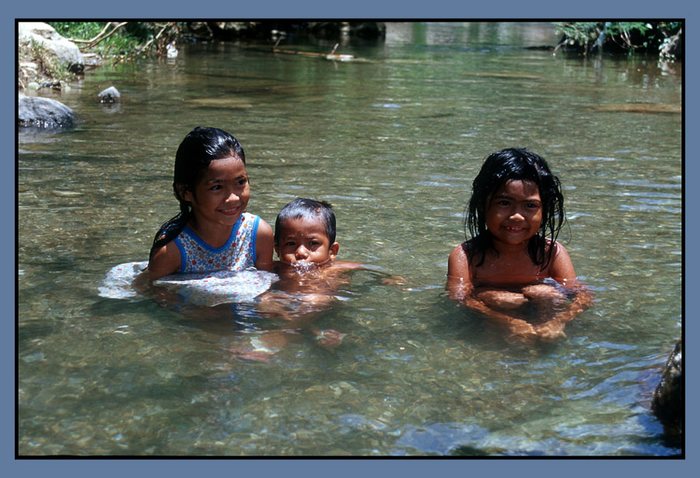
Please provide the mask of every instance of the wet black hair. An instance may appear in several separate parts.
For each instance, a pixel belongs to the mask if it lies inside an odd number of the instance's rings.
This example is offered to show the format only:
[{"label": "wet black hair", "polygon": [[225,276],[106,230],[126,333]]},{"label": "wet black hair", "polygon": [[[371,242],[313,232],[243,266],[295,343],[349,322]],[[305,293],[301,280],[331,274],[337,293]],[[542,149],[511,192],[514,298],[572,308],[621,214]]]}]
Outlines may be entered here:
[{"label": "wet black hair", "polygon": [[[472,193],[465,216],[465,235],[470,234],[471,238],[465,243],[467,255],[470,262],[478,255],[477,266],[483,264],[486,251],[493,248],[492,238],[486,227],[486,212],[493,194],[503,185],[510,180],[524,180],[533,182],[538,187],[542,203],[542,223],[538,232],[528,243],[528,253],[534,264],[540,265],[542,269],[546,269],[556,250],[554,246],[559,233],[565,222],[564,200],[559,179],[553,174],[544,158],[523,148],[509,148],[490,154],[485,160],[472,185]],[[553,247],[547,247],[548,239]]]},{"label": "wet black hair", "polygon": [[275,223],[274,240],[274,244],[278,247],[283,223],[288,220],[297,219],[301,219],[314,220],[319,219],[323,221],[326,230],[326,234],[331,244],[335,243],[336,233],[336,218],[331,204],[325,201],[321,201],[305,198],[297,198],[284,206],[277,216]]},{"label": "wet black hair", "polygon": [[161,226],[154,239],[149,256],[150,259],[156,250],[173,240],[184,228],[191,216],[192,212],[190,203],[184,200],[184,193],[188,191],[194,192],[195,186],[213,160],[234,157],[240,159],[245,165],[245,153],[237,139],[231,134],[218,128],[198,126],[188,133],[182,141],[177,149],[174,168],[173,191],[179,203],[180,212]]}]

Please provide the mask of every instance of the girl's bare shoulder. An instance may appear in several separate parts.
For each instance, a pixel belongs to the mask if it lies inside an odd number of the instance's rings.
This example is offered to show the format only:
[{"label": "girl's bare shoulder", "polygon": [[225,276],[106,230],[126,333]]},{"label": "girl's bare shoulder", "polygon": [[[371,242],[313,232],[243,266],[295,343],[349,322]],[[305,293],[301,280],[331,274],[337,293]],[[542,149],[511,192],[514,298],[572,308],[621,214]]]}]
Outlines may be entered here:
[{"label": "girl's bare shoulder", "polygon": [[468,256],[466,252],[466,243],[461,243],[453,248],[448,258],[448,275],[455,275],[453,274],[463,275],[469,271],[469,263]]},{"label": "girl's bare shoulder", "polygon": [[572,285],[576,283],[577,278],[574,266],[567,249],[561,243],[557,242],[552,245],[555,249],[549,267],[549,276],[553,278],[558,282],[567,285]]},{"label": "girl's bare shoulder", "polygon": [[149,280],[155,280],[164,276],[178,272],[180,268],[181,258],[179,249],[175,243],[171,241],[155,251],[149,261],[147,269]]}]

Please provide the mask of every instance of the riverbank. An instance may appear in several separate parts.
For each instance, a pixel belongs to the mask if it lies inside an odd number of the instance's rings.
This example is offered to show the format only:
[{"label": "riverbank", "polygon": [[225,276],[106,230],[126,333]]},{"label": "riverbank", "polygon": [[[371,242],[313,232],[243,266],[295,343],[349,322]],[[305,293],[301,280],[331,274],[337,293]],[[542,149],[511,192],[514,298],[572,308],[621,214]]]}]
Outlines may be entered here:
[{"label": "riverbank", "polygon": [[[386,24],[381,22],[317,21],[273,21],[245,22],[199,21],[195,22],[66,22],[32,23],[39,30],[26,42],[21,31],[27,23],[20,23],[17,84],[20,91],[48,88],[55,90],[64,90],[86,69],[98,66],[103,62],[126,61],[145,55],[166,56],[177,55],[177,47],[187,43],[222,41],[252,42],[272,45],[289,43],[300,39],[311,40],[330,49],[337,43],[341,49],[353,43],[382,41],[386,36]],[[615,54],[653,54],[663,61],[683,61],[683,26],[681,22],[660,22],[587,22],[553,23],[561,37],[559,43],[550,47],[555,51],[567,51],[585,56],[604,52]],[[61,43],[61,48],[46,45]],[[69,58],[62,56],[69,52]]]},{"label": "riverbank", "polygon": [[18,47],[17,56],[18,60],[17,79],[17,86],[20,92],[27,90],[37,90],[43,88],[62,89],[84,69],[84,62],[82,54],[77,46],[60,35],[49,24],[38,22],[23,22],[18,25]]},{"label": "riverbank", "polygon": [[[64,90],[87,69],[97,67],[105,61],[128,61],[139,56],[177,56],[177,46],[188,43],[219,41],[252,41],[268,43],[272,46],[292,38],[303,38],[346,45],[352,42],[382,40],[386,33],[386,25],[382,22],[326,22],[320,21],[298,22],[225,22],[210,21],[204,22],[55,22],[48,23],[32,22],[19,23],[18,61],[17,86],[20,92],[43,89]],[[93,28],[78,28],[87,24]],[[71,38],[75,34],[86,38]]]}]

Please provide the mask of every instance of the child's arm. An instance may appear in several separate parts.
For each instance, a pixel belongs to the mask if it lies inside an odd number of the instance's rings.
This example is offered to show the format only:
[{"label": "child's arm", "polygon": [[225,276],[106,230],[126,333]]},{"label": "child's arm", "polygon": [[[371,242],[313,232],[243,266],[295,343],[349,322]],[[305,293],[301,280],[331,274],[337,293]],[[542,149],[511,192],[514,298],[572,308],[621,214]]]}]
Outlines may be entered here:
[{"label": "child's arm", "polygon": [[535,330],[533,326],[524,320],[513,317],[503,312],[495,310],[474,296],[474,287],[471,280],[471,276],[467,257],[461,245],[458,245],[451,253],[448,260],[448,272],[447,287],[450,298],[458,301],[471,309],[479,312],[502,325],[506,327],[512,335],[527,339],[535,338]]},{"label": "child's arm", "polygon": [[178,272],[181,262],[181,257],[180,252],[176,244],[172,241],[171,241],[156,251],[150,259],[147,270],[146,269],[148,280],[153,281],[170,274]]},{"label": "child's arm", "polygon": [[461,302],[466,306],[471,309],[481,313],[493,321],[505,327],[511,335],[520,339],[529,340],[537,339],[537,332],[534,326],[526,321],[512,316],[504,312],[498,311],[493,309],[480,300],[470,294]]},{"label": "child's arm", "polygon": [[570,287],[576,283],[577,279],[573,264],[571,260],[568,252],[564,246],[557,242],[554,247],[556,248],[552,262],[549,267],[549,276],[561,284]]},{"label": "child's arm", "polygon": [[566,309],[554,315],[553,318],[546,322],[537,326],[535,330],[539,338],[543,340],[553,340],[565,337],[564,330],[566,324],[591,306],[593,301],[593,295],[583,284],[575,284],[572,288],[575,294],[574,300],[570,302]]},{"label": "child's arm", "polygon": [[342,272],[360,270],[371,272],[379,277],[382,285],[395,286],[402,286],[406,285],[408,281],[403,276],[393,275],[385,271],[381,268],[364,264],[362,263],[346,261],[339,261],[337,260],[332,262],[332,270]]},{"label": "child's arm", "polygon": [[255,265],[257,269],[270,272],[273,270],[273,245],[274,239],[272,229],[268,223],[261,219],[260,219],[257,231],[256,240],[256,260]]},{"label": "child's arm", "polygon": [[468,261],[462,245],[458,245],[451,253],[448,259],[447,284],[447,289],[449,297],[454,300],[463,301],[467,295],[471,294],[473,289]]},{"label": "child's arm", "polygon": [[574,292],[575,296],[573,301],[568,305],[566,309],[554,315],[552,319],[540,325],[535,328],[536,332],[541,339],[546,340],[550,340],[565,337],[564,330],[565,324],[590,307],[592,304],[593,297],[590,291],[582,284],[577,281],[575,270],[567,250],[561,244],[556,243],[557,250],[550,269],[550,276],[557,281]]}]

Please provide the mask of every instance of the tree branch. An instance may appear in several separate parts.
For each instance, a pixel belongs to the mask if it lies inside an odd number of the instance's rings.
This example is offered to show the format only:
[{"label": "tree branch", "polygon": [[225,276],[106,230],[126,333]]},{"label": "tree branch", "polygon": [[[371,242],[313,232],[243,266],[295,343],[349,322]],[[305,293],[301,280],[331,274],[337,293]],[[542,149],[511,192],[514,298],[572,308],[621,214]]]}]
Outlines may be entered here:
[{"label": "tree branch", "polygon": [[[122,22],[115,25],[113,22],[108,22],[103,29],[98,35],[93,38],[89,40],[75,39],[70,39],[71,42],[85,44],[89,48],[95,47],[98,43],[112,35],[119,29],[126,25],[129,22]],[[113,26],[112,30],[108,32],[109,28]]]}]

